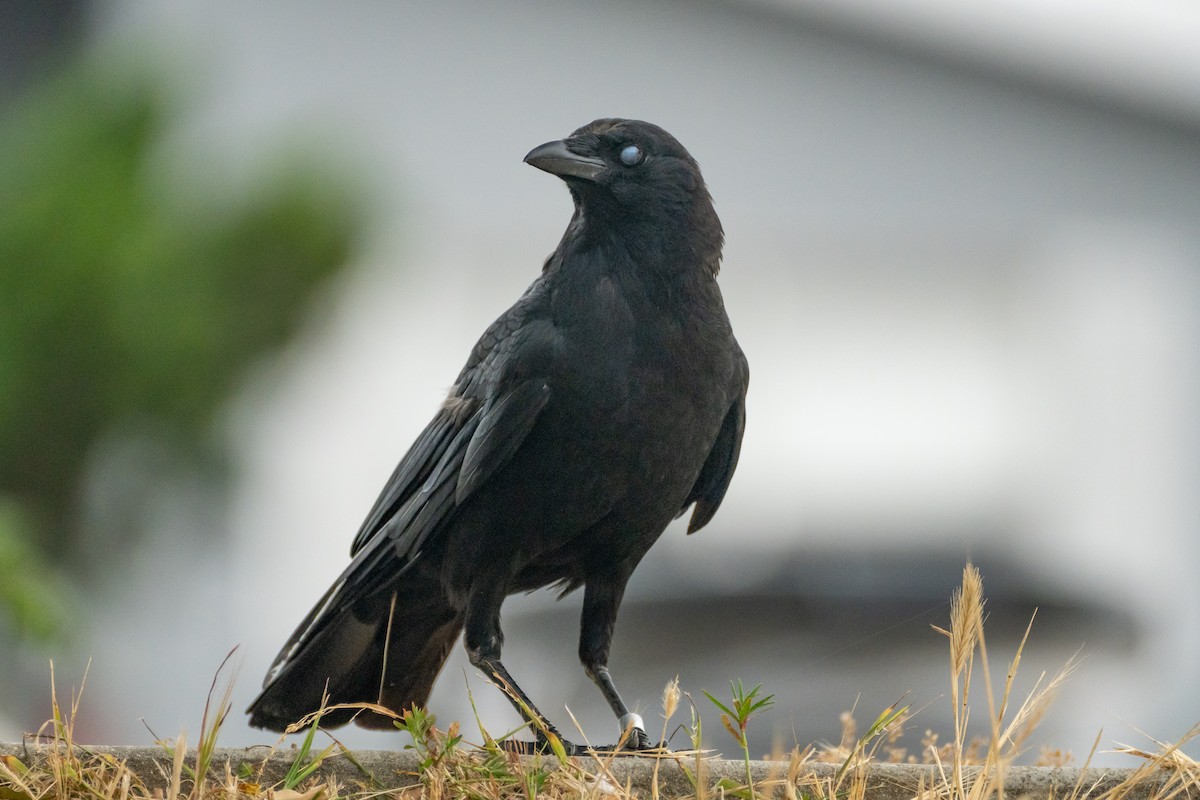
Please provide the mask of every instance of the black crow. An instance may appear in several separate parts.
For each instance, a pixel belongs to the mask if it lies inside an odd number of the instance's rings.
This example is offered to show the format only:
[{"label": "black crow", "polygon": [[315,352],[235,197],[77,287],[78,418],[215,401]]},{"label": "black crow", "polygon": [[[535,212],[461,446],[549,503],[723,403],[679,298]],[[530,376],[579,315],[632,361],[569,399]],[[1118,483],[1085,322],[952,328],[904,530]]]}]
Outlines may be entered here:
[{"label": "black crow", "polygon": [[[483,333],[438,412],[397,466],[352,543],[352,561],[282,648],[249,712],[252,725],[279,730],[320,706],[325,691],[331,703],[376,702],[396,711],[426,703],[435,679],[461,631],[471,663],[506,692],[544,747],[558,734],[501,664],[500,606],[508,595],[554,584],[563,594],[584,587],[579,656],[616,715],[628,750],[651,747],[643,722],[620,698],[606,665],[620,601],[631,573],[671,521],[694,505],[687,532],[701,529],[715,515],[735,470],[744,430],[748,364],[731,330],[717,282],[724,234],[696,162],[677,140],[655,124],[603,118],[529,152],[524,161],[566,181],[575,210],[558,246],[526,293]],[[322,723],[390,727],[391,719],[369,712],[334,711]]]}]

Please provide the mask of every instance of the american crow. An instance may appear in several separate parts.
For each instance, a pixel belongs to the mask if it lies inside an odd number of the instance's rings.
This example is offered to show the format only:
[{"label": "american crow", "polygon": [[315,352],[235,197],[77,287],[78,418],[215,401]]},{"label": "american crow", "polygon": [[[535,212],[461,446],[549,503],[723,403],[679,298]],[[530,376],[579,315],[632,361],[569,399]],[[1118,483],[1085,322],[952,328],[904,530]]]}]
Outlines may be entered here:
[{"label": "american crow", "polygon": [[[500,607],[507,595],[555,584],[563,594],[584,586],[579,656],[619,720],[627,750],[651,747],[642,720],[621,701],[606,665],[619,605],[633,569],[672,520],[694,505],[688,533],[708,524],[721,502],[737,463],[744,428],[748,365],[731,329],[716,280],[724,235],[696,161],[670,134],[649,122],[603,118],[529,152],[524,161],[566,181],[575,209],[557,249],[524,295],[483,333],[440,409],[396,467],[352,544],[352,562],[284,645],[249,711],[252,725],[280,730],[320,705],[325,689],[332,703],[376,702],[395,710],[426,703],[434,681],[461,630],[471,663],[504,689],[545,748],[556,733],[501,663]],[[353,718],[365,727],[390,728],[389,718],[364,712]],[[322,718],[325,725],[343,725],[355,712],[338,710]]]}]

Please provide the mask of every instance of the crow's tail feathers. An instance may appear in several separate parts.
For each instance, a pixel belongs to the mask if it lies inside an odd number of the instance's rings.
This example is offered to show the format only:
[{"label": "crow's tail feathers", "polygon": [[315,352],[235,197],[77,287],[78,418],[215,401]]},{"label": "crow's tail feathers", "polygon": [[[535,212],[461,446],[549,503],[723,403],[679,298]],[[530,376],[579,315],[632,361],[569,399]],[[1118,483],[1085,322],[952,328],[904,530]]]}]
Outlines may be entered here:
[{"label": "crow's tail feathers", "polygon": [[[365,609],[360,607],[340,613],[341,619],[331,619],[314,635],[287,646],[260,693],[247,710],[252,726],[280,731],[321,707],[323,695],[328,691],[328,704],[375,703],[399,713],[410,706],[426,704],[434,682],[462,628],[461,616],[442,598],[441,591],[415,592],[407,585],[396,595],[387,594]],[[392,729],[392,718],[360,709],[341,709],[322,715],[321,725],[332,729],[352,721],[365,728]]]}]

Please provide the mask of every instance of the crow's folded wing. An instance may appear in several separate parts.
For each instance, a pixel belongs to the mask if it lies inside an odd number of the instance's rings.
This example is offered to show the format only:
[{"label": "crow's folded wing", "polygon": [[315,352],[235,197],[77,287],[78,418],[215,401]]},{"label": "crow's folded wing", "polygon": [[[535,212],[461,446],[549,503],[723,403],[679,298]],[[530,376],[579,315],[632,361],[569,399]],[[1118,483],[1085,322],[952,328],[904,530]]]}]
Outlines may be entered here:
[{"label": "crow's folded wing", "polygon": [[[423,511],[427,520],[438,508],[424,509],[435,488],[453,476],[455,503],[460,503],[515,451],[548,399],[548,390],[539,392],[530,378],[516,379],[514,375],[535,376],[546,365],[545,354],[552,346],[553,332],[536,310],[545,296],[539,280],[511,309],[491,324],[474,347],[443,407],[410,447],[391,475],[354,538],[350,555],[355,556],[385,528],[399,536],[404,523]],[[458,473],[465,458],[470,475],[466,489]],[[506,444],[500,454],[485,446],[487,440]],[[472,442],[477,428],[483,441]]]},{"label": "crow's folded wing", "polygon": [[497,397],[475,402],[457,397],[441,409],[400,462],[357,535],[351,563],[294,632],[277,657],[264,683],[269,684],[288,662],[331,621],[341,618],[358,604],[399,579],[420,554],[423,544],[451,518],[455,509],[502,467],[517,450],[551,396],[547,383],[540,379],[527,379]]},{"label": "crow's folded wing", "polygon": [[351,556],[356,555],[398,509],[426,480],[445,455],[447,449],[459,432],[460,426],[455,421],[455,415],[450,408],[444,407],[418,437],[396,467],[368,514],[356,535],[351,548]]},{"label": "crow's folded wing", "polygon": [[471,438],[458,473],[455,495],[455,503],[461,503],[516,452],[550,398],[550,388],[543,379],[525,380],[496,401],[489,400],[483,409],[480,421]]},{"label": "crow's folded wing", "polygon": [[709,455],[679,513],[682,514],[693,501],[695,505],[688,527],[689,534],[698,530],[710,521],[718,509],[725,495],[737,465],[746,422],[746,391],[748,379],[748,368],[743,357],[740,363],[742,376],[741,391],[727,412]]}]

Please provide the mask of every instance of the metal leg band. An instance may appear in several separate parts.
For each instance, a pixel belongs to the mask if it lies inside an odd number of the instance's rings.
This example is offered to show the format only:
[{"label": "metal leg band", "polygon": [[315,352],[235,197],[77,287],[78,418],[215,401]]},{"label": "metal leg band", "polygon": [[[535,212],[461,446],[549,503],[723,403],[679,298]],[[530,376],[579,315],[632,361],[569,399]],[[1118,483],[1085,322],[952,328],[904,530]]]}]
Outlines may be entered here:
[{"label": "metal leg band", "polygon": [[638,713],[629,712],[619,718],[620,734],[622,735],[632,726],[644,734],[646,729],[642,718]]}]

